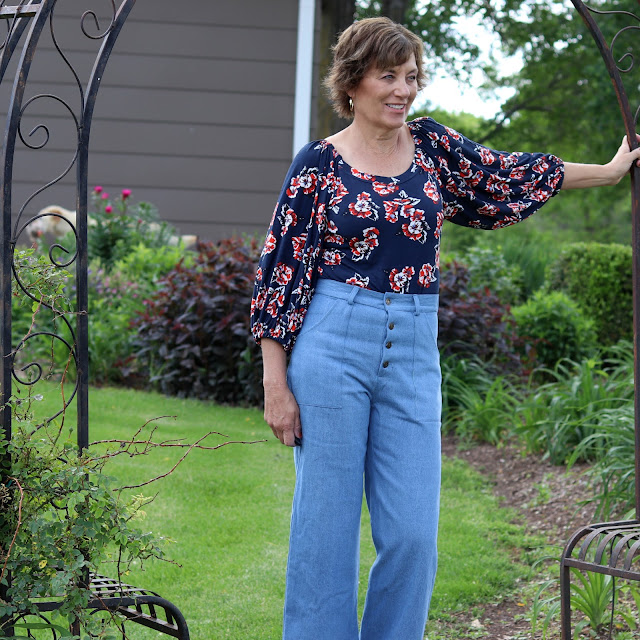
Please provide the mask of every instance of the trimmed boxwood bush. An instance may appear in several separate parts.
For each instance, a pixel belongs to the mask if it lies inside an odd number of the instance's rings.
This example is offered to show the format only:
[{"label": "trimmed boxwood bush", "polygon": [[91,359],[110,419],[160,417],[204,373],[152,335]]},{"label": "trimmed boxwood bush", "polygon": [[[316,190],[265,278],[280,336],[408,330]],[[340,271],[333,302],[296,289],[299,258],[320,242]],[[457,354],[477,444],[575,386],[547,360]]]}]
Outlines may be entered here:
[{"label": "trimmed boxwood bush", "polygon": [[252,339],[249,328],[249,311],[256,268],[261,248],[256,240],[234,237],[219,242],[199,244],[192,265],[181,261],[159,284],[159,288],[144,304],[144,311],[133,323],[138,336],[137,364],[140,371],[148,371],[150,385],[169,395],[207,399],[221,403],[240,404],[259,404],[262,396],[260,351]]},{"label": "trimmed boxwood bush", "polygon": [[540,364],[551,369],[562,359],[577,361],[590,355],[595,349],[596,339],[592,321],[586,318],[577,305],[562,291],[539,291],[524,304],[512,310],[517,326],[519,335],[526,345],[532,347]]},{"label": "trimmed boxwood bush", "polygon": [[597,337],[601,344],[606,346],[614,344],[621,339],[633,339],[632,270],[632,250],[630,246],[615,244],[602,244],[593,242],[571,244],[566,247],[549,269],[546,288],[550,291],[563,291],[578,305],[584,314],[593,319]]}]

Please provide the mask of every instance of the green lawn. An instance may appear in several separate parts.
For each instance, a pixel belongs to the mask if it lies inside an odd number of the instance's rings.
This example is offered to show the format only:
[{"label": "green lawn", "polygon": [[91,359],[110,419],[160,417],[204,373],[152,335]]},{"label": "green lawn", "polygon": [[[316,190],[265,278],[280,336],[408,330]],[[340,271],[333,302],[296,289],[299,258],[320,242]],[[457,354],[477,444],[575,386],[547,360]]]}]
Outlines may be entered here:
[{"label": "green lawn", "polygon": [[[147,420],[156,416],[178,416],[158,421],[157,441],[181,437],[190,442],[209,431],[220,431],[233,440],[268,440],[257,444],[232,444],[215,451],[194,450],[183,464],[168,477],[138,491],[148,495],[158,494],[140,525],[173,539],[168,555],[182,566],[154,561],[128,577],[130,583],[153,590],[177,604],[187,618],[193,640],[275,640],[280,637],[289,516],[294,476],[291,452],[272,438],[259,411],[223,407],[128,390],[98,389],[90,392],[91,440],[128,437]],[[527,568],[513,564],[514,549],[524,544],[519,528],[510,524],[512,514],[498,507],[483,479],[460,461],[445,461],[439,546],[440,566],[432,607],[433,617],[491,598],[510,589]],[[164,449],[136,458],[121,456],[110,463],[108,471],[124,484],[134,484],[169,470],[182,453],[177,449]],[[374,556],[365,509],[362,526],[361,579],[361,607],[368,569]],[[130,640],[161,637],[156,633],[131,624],[128,634]],[[211,445],[226,439],[213,436]]]}]

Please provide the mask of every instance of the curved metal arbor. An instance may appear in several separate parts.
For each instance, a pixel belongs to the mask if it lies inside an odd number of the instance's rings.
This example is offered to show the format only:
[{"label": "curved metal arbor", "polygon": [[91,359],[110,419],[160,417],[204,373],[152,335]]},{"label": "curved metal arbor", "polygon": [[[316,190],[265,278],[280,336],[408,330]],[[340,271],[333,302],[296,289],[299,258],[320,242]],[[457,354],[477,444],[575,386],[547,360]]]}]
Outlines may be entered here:
[{"label": "curved metal arbor", "polygon": [[[630,521],[590,524],[577,530],[567,544],[561,558],[561,590],[562,640],[572,640],[570,582],[572,568],[633,580],[640,580],[640,370],[639,352],[640,312],[640,168],[634,165],[631,170],[632,210],[633,284],[634,342],[635,473],[635,519]],[[640,31],[640,15],[626,11],[597,9],[579,0],[571,0],[585,22],[599,49],[614,86],[628,138],[634,148],[638,146],[636,131],[640,105],[632,112],[622,76],[633,70],[635,61],[633,54],[629,49],[617,54],[621,36]],[[606,24],[607,18],[626,19],[629,24],[617,30],[607,42],[598,24]]]},{"label": "curved metal arbor", "polygon": [[[98,50],[85,87],[60,42],[54,17],[58,0],[14,0],[13,6],[7,6],[7,0],[0,0],[0,27],[6,24],[6,37],[0,40],[0,86],[11,68],[14,73],[12,89],[10,93],[0,159],[0,210],[2,229],[0,244],[0,430],[10,440],[12,428],[12,411],[8,403],[14,394],[13,385],[32,386],[44,377],[43,367],[25,355],[31,342],[42,338],[68,351],[67,366],[75,366],[76,380],[60,411],[47,419],[57,418],[74,400],[77,406],[77,441],[80,449],[88,447],[88,327],[87,186],[89,140],[95,102],[106,65],[117,38],[136,0],[102,0],[102,13],[108,13],[107,23],[100,24],[95,6],[78,14],[78,26],[83,37],[97,44]],[[76,281],[76,307],[61,313],[31,293],[28,284],[21,281],[16,264],[15,245],[25,241],[40,219],[49,216],[57,217],[76,238],[73,251],[58,244],[49,251],[49,259],[54,268],[74,268]],[[88,576],[93,599],[87,605],[88,610],[118,612],[124,620],[129,620],[182,640],[190,639],[185,619],[176,606],[156,594],[101,576]],[[38,186],[30,193],[20,193],[14,183],[17,160],[46,147],[51,139],[51,124],[38,123],[27,133],[26,123],[42,116],[42,104],[54,104],[59,110],[54,120],[67,120],[72,128],[72,142],[69,156],[54,179],[41,182],[41,177],[28,172],[22,176],[24,183]],[[39,42],[45,36],[49,42],[48,62],[56,55],[70,76],[65,90],[56,85],[56,93],[39,93],[26,98],[29,77]],[[35,330],[14,345],[12,339],[12,288],[14,284],[27,296],[50,311],[53,321],[51,330]],[[58,185],[65,185],[72,176],[75,195],[75,221],[69,221],[61,213],[50,212],[33,215],[29,212]],[[50,594],[37,602],[40,618],[49,626],[54,638],[60,637],[49,623],[48,614],[60,606],[60,594]],[[2,630],[12,636],[16,620],[11,620]],[[74,3],[59,2],[67,12],[74,10]],[[6,587],[0,586],[0,595],[6,600]],[[122,638],[126,636],[122,621]]]}]

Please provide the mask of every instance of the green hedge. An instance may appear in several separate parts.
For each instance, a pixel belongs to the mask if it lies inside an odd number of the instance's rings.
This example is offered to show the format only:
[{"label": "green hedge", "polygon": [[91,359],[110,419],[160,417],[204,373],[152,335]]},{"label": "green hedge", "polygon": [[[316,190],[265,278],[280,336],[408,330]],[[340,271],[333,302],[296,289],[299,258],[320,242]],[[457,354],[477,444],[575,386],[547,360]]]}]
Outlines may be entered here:
[{"label": "green hedge", "polygon": [[630,246],[589,242],[568,245],[550,267],[547,278],[547,290],[552,291],[564,291],[594,323],[595,330],[600,343],[606,346],[614,344],[621,339],[633,339],[632,270],[632,250]]},{"label": "green hedge", "polygon": [[547,292],[540,290],[524,304],[512,309],[519,335],[524,341],[528,348],[533,348],[538,362],[548,368],[554,368],[559,361],[566,359],[577,361],[589,356],[595,350],[595,337],[592,322],[566,294],[560,291]]}]

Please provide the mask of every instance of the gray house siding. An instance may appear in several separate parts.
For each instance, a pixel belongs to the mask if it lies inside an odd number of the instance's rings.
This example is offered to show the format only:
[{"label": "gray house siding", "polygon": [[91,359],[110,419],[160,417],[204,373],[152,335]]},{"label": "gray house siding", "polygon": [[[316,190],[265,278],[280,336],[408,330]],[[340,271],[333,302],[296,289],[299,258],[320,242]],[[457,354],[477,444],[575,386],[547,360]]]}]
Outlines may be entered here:
[{"label": "gray house siding", "polygon": [[[116,196],[122,188],[132,188],[134,200],[146,200],[157,205],[162,218],[176,225],[180,232],[211,240],[241,232],[264,232],[291,157],[297,29],[297,0],[241,0],[176,2],[172,0],[137,0],[109,61],[96,106],[91,141],[89,185],[99,184]],[[57,176],[69,162],[68,146],[70,127],[67,110],[51,101],[36,100],[25,115],[25,131],[46,120],[51,130],[50,142],[38,152],[17,149],[16,159],[27,171],[16,171],[15,189],[18,195],[33,193],[47,179]],[[78,88],[50,42],[43,38],[29,80],[29,95],[53,91],[75,105],[78,101]],[[79,33],[79,19],[87,2],[61,2],[55,20],[57,38],[85,82],[89,72],[91,43]],[[33,211],[52,203],[73,209],[71,179],[64,178],[60,185],[32,201],[28,208]],[[64,133],[56,137],[54,123]],[[102,17],[101,26],[108,26],[108,17]]]}]

